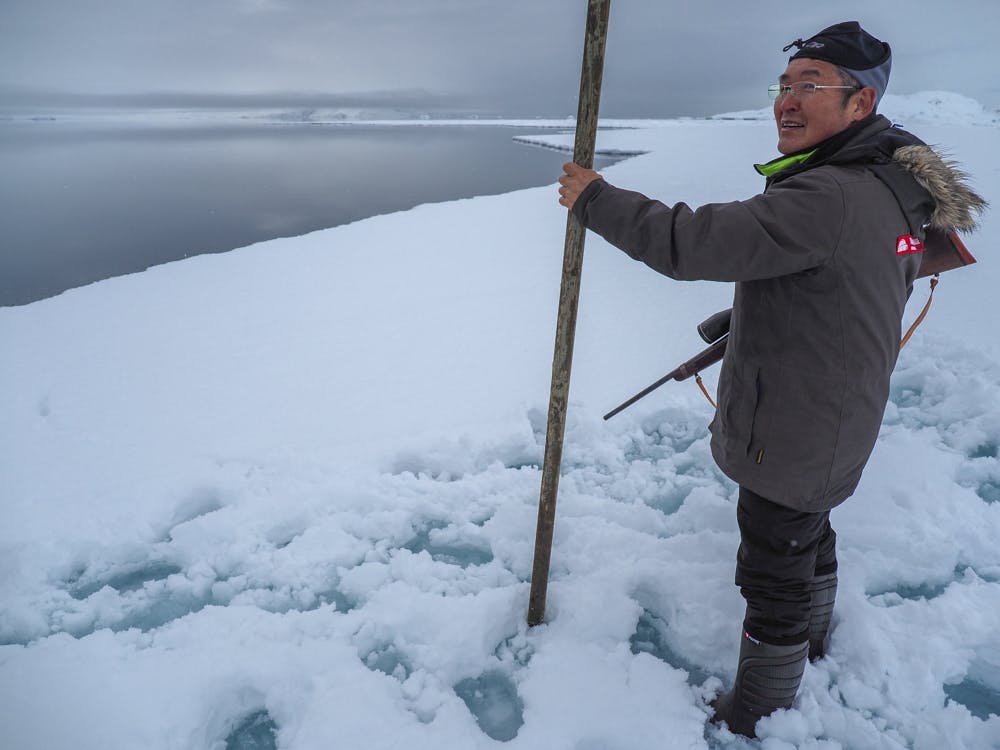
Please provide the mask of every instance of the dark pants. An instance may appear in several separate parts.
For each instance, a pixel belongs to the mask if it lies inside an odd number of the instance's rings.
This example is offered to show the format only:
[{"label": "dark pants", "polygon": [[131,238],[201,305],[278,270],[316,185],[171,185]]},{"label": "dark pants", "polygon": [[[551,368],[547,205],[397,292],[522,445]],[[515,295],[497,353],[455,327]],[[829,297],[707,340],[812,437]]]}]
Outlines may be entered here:
[{"label": "dark pants", "polygon": [[752,638],[775,645],[793,645],[807,641],[811,608],[810,582],[815,575],[824,575],[836,571],[835,533],[829,524],[829,512],[807,513],[780,506],[742,487],[738,499],[737,517],[742,539],[737,558],[736,581],[747,604],[744,629]]}]

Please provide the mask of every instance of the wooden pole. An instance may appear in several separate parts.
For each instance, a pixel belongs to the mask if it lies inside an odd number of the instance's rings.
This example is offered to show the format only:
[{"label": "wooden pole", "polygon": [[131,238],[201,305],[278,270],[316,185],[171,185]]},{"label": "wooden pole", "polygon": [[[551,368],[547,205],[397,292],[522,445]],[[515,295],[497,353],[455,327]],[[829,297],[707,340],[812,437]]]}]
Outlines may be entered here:
[{"label": "wooden pole", "polygon": [[[585,230],[570,211],[567,219],[561,287],[554,349],[548,418],[540,494],[534,556],[527,623],[532,627],[544,621],[545,606],[566,415],[580,286]],[[573,161],[586,168],[592,168],[595,146],[610,0],[589,0],[586,27]]]}]

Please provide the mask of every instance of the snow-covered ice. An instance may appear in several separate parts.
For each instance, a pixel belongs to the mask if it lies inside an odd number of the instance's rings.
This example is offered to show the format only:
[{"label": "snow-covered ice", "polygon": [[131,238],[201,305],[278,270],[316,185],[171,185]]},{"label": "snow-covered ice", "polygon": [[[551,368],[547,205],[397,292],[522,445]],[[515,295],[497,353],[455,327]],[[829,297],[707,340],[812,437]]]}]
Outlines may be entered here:
[{"label": "snow-covered ice", "polygon": [[[993,246],[1000,224],[993,213],[967,242],[981,263],[944,276],[928,320],[901,355],[880,440],[856,495],[832,514],[839,537],[841,585],[828,657],[808,667],[795,707],[761,722],[759,742],[744,741],[706,723],[706,700],[733,678],[743,603],[732,581],[736,548],[735,487],[713,466],[708,449],[710,407],[691,383],[670,384],[607,423],[599,416],[702,347],[694,325],[732,298],[729,284],[671,282],[590,236],[587,246],[546,624],[529,630],[525,623],[565,216],[552,187],[433,205],[219,255],[200,256],[0,313],[0,745],[11,749],[366,748],[691,748],[987,750],[1000,747],[1000,353],[992,305],[1000,276]],[[748,197],[761,188],[750,164],[774,156],[773,125],[752,118],[650,122],[602,133],[599,148],[644,153],[605,170],[608,180],[667,199],[695,204]],[[987,199],[1000,195],[1000,130],[978,111],[943,95],[933,117],[925,94],[885,103],[905,112],[906,126],[961,161]],[[911,320],[927,295],[921,283],[911,302]],[[564,147],[565,137],[549,131],[538,142]]]}]

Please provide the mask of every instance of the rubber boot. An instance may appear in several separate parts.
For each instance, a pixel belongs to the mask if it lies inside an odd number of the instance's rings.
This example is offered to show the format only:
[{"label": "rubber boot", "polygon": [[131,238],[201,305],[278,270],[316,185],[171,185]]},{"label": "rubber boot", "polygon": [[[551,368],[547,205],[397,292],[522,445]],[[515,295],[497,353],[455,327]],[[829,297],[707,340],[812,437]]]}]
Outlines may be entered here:
[{"label": "rubber boot", "polygon": [[809,645],[808,641],[789,646],[779,646],[757,641],[745,632],[741,644],[737,675],[733,688],[712,702],[715,712],[712,721],[716,723],[726,722],[731,732],[752,738],[756,737],[755,726],[758,720],[778,709],[791,707],[798,689],[804,671]]},{"label": "rubber boot", "polygon": [[822,658],[825,654],[828,633],[837,592],[838,579],[836,571],[828,574],[816,576],[812,579],[810,588],[811,598],[811,616],[809,626],[809,658],[811,662]]}]

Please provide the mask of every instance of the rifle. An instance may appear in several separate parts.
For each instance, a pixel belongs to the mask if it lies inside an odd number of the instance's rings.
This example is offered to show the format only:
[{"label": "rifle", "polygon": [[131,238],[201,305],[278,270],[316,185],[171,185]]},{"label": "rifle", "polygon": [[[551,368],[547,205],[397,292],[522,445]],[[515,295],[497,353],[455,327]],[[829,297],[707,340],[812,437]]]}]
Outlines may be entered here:
[{"label": "rifle", "polygon": [[[698,325],[697,329],[702,338],[711,345],[603,416],[606,421],[672,379],[682,381],[693,376],[697,377],[700,371],[721,360],[726,352],[732,308],[713,315]],[[930,226],[927,230],[917,278],[932,276],[931,296],[936,284],[936,278],[940,273],[978,262],[954,231],[947,232]],[[931,302],[929,298],[924,309],[904,338],[904,343],[924,317]]]}]

